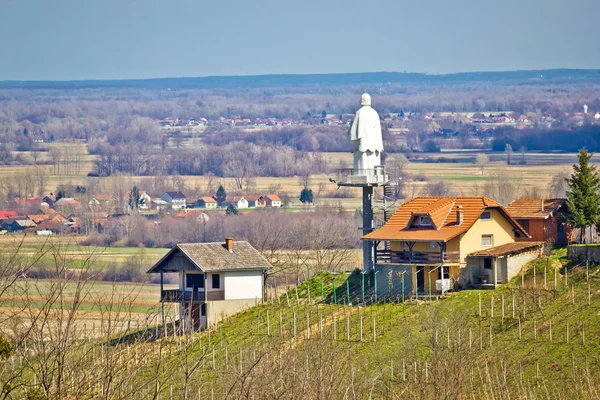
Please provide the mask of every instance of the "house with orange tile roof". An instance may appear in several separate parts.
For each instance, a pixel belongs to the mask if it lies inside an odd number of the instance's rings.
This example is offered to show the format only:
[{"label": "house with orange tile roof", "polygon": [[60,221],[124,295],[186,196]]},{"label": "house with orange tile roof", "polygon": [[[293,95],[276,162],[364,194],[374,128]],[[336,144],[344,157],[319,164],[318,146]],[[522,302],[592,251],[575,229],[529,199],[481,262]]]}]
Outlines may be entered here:
[{"label": "house with orange tile roof", "polygon": [[195,207],[207,209],[216,209],[217,207],[217,201],[213,198],[208,196],[204,196],[197,200],[194,204]]},{"label": "house with orange tile roof", "polygon": [[538,241],[545,242],[549,244],[566,244],[573,239],[573,231],[569,225],[565,222],[564,216],[566,212],[566,199],[558,198],[524,198],[515,200],[507,206],[507,210],[529,234],[530,238],[517,238],[516,241]]},{"label": "house with orange tile roof", "polygon": [[265,196],[266,207],[270,207],[277,208],[282,206],[282,203],[280,197],[275,194],[269,194]]},{"label": "house with orange tile roof", "polygon": [[506,283],[511,277],[501,263],[493,264],[476,258],[468,266],[468,255],[486,249],[492,249],[515,242],[515,238],[528,237],[528,233],[507,211],[502,205],[486,197],[417,197],[401,205],[393,216],[380,228],[366,235],[361,239],[374,241],[374,259],[376,272],[382,272],[377,279],[379,287],[388,288],[388,281],[390,273],[394,288],[403,287],[405,292],[441,292],[471,285]]}]

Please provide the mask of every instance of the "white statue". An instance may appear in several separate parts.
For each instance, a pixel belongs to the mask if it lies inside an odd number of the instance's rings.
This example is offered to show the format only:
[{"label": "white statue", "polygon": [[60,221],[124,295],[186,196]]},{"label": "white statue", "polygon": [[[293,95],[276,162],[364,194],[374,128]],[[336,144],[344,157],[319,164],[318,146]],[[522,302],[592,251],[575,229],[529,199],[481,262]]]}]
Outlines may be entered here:
[{"label": "white statue", "polygon": [[372,169],[376,166],[381,165],[380,155],[383,150],[382,135],[379,115],[371,106],[371,98],[369,94],[363,93],[361,100],[362,107],[357,111],[349,131],[350,137],[354,145],[353,151],[354,157],[354,168],[363,170],[368,169]]}]

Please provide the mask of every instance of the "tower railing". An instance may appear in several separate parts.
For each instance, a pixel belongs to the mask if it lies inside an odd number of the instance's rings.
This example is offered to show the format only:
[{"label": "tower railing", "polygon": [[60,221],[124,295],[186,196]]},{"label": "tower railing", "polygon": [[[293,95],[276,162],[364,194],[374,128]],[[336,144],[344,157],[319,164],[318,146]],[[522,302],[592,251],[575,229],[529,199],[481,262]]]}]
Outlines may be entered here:
[{"label": "tower railing", "polygon": [[346,168],[337,170],[337,180],[338,185],[343,186],[383,185],[388,183],[389,179],[384,166],[375,166],[374,168],[366,169]]}]

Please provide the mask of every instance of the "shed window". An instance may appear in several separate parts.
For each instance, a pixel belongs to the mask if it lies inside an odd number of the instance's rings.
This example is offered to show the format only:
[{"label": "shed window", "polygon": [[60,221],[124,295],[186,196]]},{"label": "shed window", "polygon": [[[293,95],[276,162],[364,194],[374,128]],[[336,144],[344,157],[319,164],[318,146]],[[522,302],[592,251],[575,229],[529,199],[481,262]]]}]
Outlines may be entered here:
[{"label": "shed window", "polygon": [[482,213],[480,217],[481,220],[491,220],[492,218],[491,212],[490,211],[486,211]]},{"label": "shed window", "polygon": [[219,274],[213,274],[212,277],[212,287],[213,289],[217,289],[220,288],[220,278]]},{"label": "shed window", "polygon": [[204,288],[204,275],[202,274],[186,274],[186,288],[196,288],[194,289]]},{"label": "shed window", "polygon": [[481,245],[484,246],[493,246],[493,235],[482,235],[481,238]]},{"label": "shed window", "polygon": [[492,259],[490,258],[484,258],[484,269],[492,269]]}]

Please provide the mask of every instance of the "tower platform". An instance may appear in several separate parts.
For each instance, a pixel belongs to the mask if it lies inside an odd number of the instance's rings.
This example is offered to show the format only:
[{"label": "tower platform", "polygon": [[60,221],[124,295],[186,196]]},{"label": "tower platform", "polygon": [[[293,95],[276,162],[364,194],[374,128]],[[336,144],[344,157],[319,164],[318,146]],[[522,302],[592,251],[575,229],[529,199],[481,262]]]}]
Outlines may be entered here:
[{"label": "tower platform", "polygon": [[371,169],[357,169],[353,168],[339,169],[337,172],[337,177],[336,182],[338,186],[359,187],[375,187],[389,185],[389,177],[386,173],[384,166],[376,166]]}]

